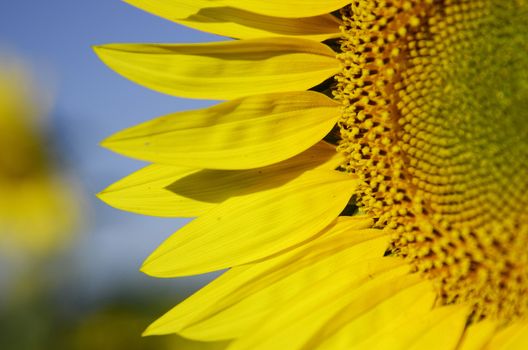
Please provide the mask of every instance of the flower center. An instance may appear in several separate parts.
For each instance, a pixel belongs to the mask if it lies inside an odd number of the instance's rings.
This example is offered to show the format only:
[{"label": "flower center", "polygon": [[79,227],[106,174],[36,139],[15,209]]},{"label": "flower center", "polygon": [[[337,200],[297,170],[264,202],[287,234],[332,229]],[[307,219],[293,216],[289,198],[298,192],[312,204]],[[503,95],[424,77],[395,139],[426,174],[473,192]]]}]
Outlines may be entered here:
[{"label": "flower center", "polygon": [[333,95],[345,106],[340,122],[341,142],[338,148],[349,159],[343,167],[363,180],[357,194],[358,205],[376,220],[378,226],[392,229],[394,234],[389,253],[409,259],[418,271],[435,281],[442,304],[465,302],[473,305],[472,321],[488,317],[505,321],[528,313],[528,163],[528,0],[416,0],[410,1],[358,0],[342,11],[344,23],[340,58],[344,66]]}]

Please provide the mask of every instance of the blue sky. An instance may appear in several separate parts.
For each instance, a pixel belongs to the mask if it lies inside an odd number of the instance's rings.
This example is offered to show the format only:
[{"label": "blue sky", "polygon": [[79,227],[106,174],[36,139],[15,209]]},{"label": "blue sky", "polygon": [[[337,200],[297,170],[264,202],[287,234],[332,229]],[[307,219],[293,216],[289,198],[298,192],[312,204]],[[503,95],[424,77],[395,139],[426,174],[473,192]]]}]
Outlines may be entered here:
[{"label": "blue sky", "polygon": [[185,100],[157,93],[134,84],[112,72],[99,61],[91,49],[93,45],[115,42],[200,42],[216,40],[220,38],[192,30],[146,13],[118,0],[17,0],[13,1],[0,1],[0,51],[14,52],[30,64],[36,75],[41,89],[52,89],[55,97],[52,113],[52,133],[64,159],[86,196],[85,215],[88,223],[80,241],[74,259],[83,272],[78,282],[97,293],[102,289],[111,288],[113,283],[122,283],[123,279],[132,284],[164,286],[180,282],[147,281],[136,271],[143,259],[166,237],[185,222],[179,219],[148,218],[115,210],[97,201],[93,195],[112,182],[141,167],[142,163],[116,155],[99,147],[98,142],[118,130],[166,113],[211,105],[211,101]]}]

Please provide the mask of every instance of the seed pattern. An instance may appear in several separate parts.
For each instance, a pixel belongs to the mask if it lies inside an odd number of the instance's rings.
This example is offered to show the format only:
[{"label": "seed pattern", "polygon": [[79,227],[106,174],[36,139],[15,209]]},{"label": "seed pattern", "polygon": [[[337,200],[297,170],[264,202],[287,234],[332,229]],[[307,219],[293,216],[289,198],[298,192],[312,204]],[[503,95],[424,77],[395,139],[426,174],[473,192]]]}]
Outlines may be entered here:
[{"label": "seed pattern", "polygon": [[339,122],[341,141],[337,149],[348,158],[343,167],[360,178],[361,184],[356,195],[360,208],[375,218],[378,226],[394,231],[390,253],[410,260],[417,271],[436,282],[440,304],[467,302],[473,306],[472,322],[488,317],[507,322],[526,313],[528,308],[528,140],[528,3],[524,0],[509,1],[489,0],[411,0],[407,1],[357,0],[342,11],[344,24],[340,58],[344,68],[338,76],[334,96],[343,103],[345,113]]}]

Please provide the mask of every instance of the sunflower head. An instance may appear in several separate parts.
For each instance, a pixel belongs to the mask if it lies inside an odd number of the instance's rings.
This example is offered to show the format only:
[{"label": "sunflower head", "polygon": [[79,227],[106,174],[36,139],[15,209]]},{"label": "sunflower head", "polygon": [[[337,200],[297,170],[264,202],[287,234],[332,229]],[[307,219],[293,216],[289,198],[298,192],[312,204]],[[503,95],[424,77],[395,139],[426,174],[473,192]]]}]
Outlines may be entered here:
[{"label": "sunflower head", "polygon": [[526,39],[528,7],[522,2],[484,1],[405,1],[389,4],[384,1],[361,1],[343,11],[344,24],[341,59],[345,68],[337,78],[336,97],[345,104],[345,112],[339,122],[342,139],[339,149],[347,158],[346,169],[363,180],[356,194],[363,209],[375,217],[379,227],[387,227],[394,231],[390,253],[409,258],[418,270],[437,281],[443,303],[472,302],[476,319],[486,316],[508,318],[525,314],[528,303],[528,254],[525,248],[528,240],[527,203],[528,126],[526,112],[528,104],[528,43]]},{"label": "sunflower head", "polygon": [[[504,346],[528,327],[528,254],[525,248],[528,241],[528,115],[528,5],[525,1],[473,0],[241,1],[157,2],[131,0],[133,4],[177,22],[242,40],[194,45],[112,44],[96,50],[108,65],[128,78],[164,93],[193,98],[214,98],[231,100],[211,108],[168,115],[118,133],[105,142],[108,147],[123,154],[156,163],[114,184],[100,196],[110,204],[132,211],[163,216],[199,216],[160,246],[145,262],[143,271],[163,278],[231,268],[227,273],[159,319],[146,332],[152,334],[178,333],[203,340],[235,339],[230,349],[397,349],[422,348],[469,349]],[[528,344],[528,339],[521,336],[515,344]]]}]

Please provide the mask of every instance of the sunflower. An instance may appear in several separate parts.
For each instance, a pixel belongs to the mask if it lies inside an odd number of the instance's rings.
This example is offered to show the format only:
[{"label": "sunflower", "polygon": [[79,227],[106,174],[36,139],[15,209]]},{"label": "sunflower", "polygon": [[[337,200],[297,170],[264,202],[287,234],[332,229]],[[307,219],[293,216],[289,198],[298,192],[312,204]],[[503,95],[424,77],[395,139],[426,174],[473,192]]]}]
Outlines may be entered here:
[{"label": "sunflower", "polygon": [[13,247],[17,251],[33,257],[42,256],[55,251],[69,241],[75,221],[76,212],[72,197],[65,180],[58,175],[50,155],[46,149],[46,142],[38,125],[43,121],[38,118],[43,114],[42,109],[36,101],[33,84],[26,69],[15,59],[3,59],[0,63],[0,251],[9,255]]},{"label": "sunflower", "polygon": [[110,186],[99,196],[114,207],[148,215],[198,217],[166,240],[144,263],[142,271],[156,277],[177,277],[228,269],[224,274],[155,321],[144,333],[151,335],[177,333],[185,337],[207,341],[232,340],[229,349],[523,349],[528,347],[528,210],[528,2],[521,0],[344,0],[212,0],[170,1],[126,0],[134,6],[181,24],[239,40],[200,44],[114,44],[97,47],[96,52],[109,67],[133,81],[160,92],[182,97],[227,100],[213,107],[167,115],[119,132],[102,143],[118,153],[154,163]]}]

